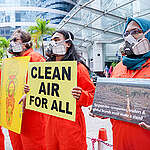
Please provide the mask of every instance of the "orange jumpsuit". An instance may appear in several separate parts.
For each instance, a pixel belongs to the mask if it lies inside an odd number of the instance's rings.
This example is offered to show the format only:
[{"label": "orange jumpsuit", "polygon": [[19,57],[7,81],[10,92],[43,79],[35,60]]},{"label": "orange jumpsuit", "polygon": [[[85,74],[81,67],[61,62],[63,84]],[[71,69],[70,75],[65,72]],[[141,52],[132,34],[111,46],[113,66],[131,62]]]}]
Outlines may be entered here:
[{"label": "orange jumpsuit", "polygon": [[[4,142],[4,136],[2,132],[1,125],[0,127],[0,150],[4,150],[5,149]],[[1,87],[1,68],[0,70],[0,89]]]},{"label": "orange jumpsuit", "polygon": [[[113,140],[114,150],[150,150],[150,131],[143,128],[138,125],[135,124],[122,121],[111,119],[113,134]],[[139,70],[128,70],[127,67],[122,64],[122,62],[119,63],[115,68],[113,72],[111,77],[116,78],[139,78],[150,79],[150,59],[149,59],[141,66],[143,67]]]},{"label": "orange jumpsuit", "polygon": [[[42,113],[30,110],[25,109],[23,114],[22,121],[21,135],[15,133],[11,131],[9,131],[10,138],[12,143],[13,150],[44,150],[46,149],[45,142],[45,128],[47,120],[47,115],[46,115]],[[31,62],[45,62],[45,58],[38,53],[33,51],[33,49],[31,48],[26,51],[25,52],[22,56],[31,56],[30,61]]]},{"label": "orange jumpsuit", "polygon": [[0,150],[5,150],[4,141],[4,136],[2,132],[1,125],[0,128]]},{"label": "orange jumpsuit", "polygon": [[93,83],[90,79],[88,71],[83,64],[79,63],[78,62],[77,71],[77,86],[82,88],[83,90],[79,100],[76,104],[76,118],[75,122],[67,120],[53,116],[49,116],[49,118],[46,130],[47,150],[87,150],[86,137],[86,128],[84,115],[81,108],[83,106],[87,107],[93,103],[93,100],[95,91],[95,87]]}]

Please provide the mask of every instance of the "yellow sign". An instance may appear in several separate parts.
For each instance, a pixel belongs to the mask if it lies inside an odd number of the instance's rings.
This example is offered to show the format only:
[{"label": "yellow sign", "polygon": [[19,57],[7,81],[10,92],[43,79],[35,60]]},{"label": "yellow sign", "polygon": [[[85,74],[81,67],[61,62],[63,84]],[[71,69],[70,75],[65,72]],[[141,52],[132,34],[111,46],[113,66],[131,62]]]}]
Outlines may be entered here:
[{"label": "yellow sign", "polygon": [[26,107],[28,109],[29,109],[44,113],[58,117],[64,118],[70,120],[75,121],[76,107],[76,99],[74,99],[71,92],[73,88],[77,86],[77,63],[76,61],[72,62],[68,61],[62,61],[60,62],[43,62],[29,63],[28,76],[29,77],[28,82],[30,89],[30,91],[27,96]]},{"label": "yellow sign", "polygon": [[8,129],[17,133],[20,133],[21,129],[22,115],[22,106],[18,104],[18,103],[20,99],[24,93],[24,85],[26,81],[26,77],[27,73],[28,63],[30,59],[31,58],[28,56],[24,57],[16,57],[4,59],[2,64],[1,83],[1,94],[0,102],[1,100],[0,111],[0,125]]}]

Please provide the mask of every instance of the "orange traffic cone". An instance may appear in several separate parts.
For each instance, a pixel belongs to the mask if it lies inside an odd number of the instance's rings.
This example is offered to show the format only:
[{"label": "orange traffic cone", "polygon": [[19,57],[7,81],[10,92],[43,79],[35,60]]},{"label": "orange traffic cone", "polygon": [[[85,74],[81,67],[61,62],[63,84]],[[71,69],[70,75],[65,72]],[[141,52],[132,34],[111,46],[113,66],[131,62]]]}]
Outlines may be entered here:
[{"label": "orange traffic cone", "polygon": [[99,132],[98,138],[104,141],[107,141],[107,132],[105,128],[101,128],[100,127]]},{"label": "orange traffic cone", "polygon": [[[98,139],[102,140],[103,141],[107,141],[107,132],[105,128],[100,128],[99,130]],[[103,150],[104,146],[104,144],[100,141],[98,141],[98,150]]]}]

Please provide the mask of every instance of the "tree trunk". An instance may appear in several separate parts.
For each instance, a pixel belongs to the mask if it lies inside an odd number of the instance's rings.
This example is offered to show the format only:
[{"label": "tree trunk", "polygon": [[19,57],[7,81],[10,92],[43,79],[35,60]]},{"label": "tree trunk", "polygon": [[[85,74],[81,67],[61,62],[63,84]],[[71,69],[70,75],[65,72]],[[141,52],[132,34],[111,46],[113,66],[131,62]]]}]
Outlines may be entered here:
[{"label": "tree trunk", "polygon": [[44,49],[43,38],[42,40],[42,46],[43,58],[44,56]]}]

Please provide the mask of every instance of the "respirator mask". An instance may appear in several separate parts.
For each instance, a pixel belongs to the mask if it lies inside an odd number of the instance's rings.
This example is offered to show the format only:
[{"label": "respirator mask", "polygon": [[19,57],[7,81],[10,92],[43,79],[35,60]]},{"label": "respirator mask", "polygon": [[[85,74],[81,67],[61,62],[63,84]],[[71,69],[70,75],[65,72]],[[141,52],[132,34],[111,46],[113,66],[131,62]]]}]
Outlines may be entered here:
[{"label": "respirator mask", "polygon": [[10,54],[19,54],[21,52],[26,50],[27,49],[23,49],[23,44],[30,44],[30,40],[29,42],[22,43],[18,42],[16,42],[15,38],[11,40],[9,47],[7,50]]},{"label": "respirator mask", "polygon": [[50,41],[49,45],[47,49],[47,53],[51,54],[60,55],[65,55],[66,51],[66,46],[64,45],[64,41],[54,42],[56,41]]},{"label": "respirator mask", "polygon": [[8,52],[12,54],[17,53],[19,53],[23,51],[22,44],[20,43],[16,43],[12,41],[12,43],[11,41],[8,49]]},{"label": "respirator mask", "polygon": [[70,38],[63,41],[53,41],[55,40],[50,41],[50,42],[47,48],[47,54],[50,55],[54,54],[55,55],[65,55],[66,53],[66,47],[64,43],[68,41],[72,41],[70,33],[68,33],[69,37]]},{"label": "respirator mask", "polygon": [[129,35],[124,37],[125,42],[120,46],[120,49],[121,53],[122,53],[128,56],[139,55],[145,54],[146,53],[150,51],[150,44],[148,39],[144,37],[146,36],[145,35],[150,31],[150,29],[148,30],[141,36],[137,39],[136,39],[131,35],[133,34],[129,34]]}]

